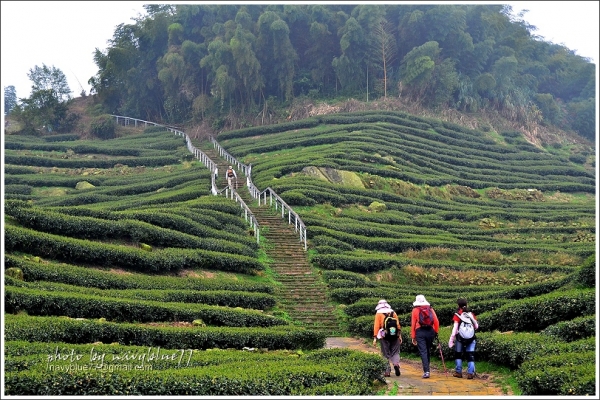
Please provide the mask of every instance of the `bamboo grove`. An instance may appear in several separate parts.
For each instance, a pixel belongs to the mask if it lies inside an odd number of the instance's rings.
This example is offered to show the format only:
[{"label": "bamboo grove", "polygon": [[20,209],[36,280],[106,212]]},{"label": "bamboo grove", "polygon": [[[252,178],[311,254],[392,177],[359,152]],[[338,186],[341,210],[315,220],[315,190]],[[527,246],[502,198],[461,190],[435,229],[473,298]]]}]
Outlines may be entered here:
[{"label": "bamboo grove", "polygon": [[94,57],[99,72],[88,81],[108,112],[174,124],[207,121],[216,130],[223,128],[228,115],[272,115],[278,106],[291,104],[298,99],[356,98],[361,100],[394,97],[435,108],[454,109],[466,112],[493,110],[507,118],[522,124],[543,123],[574,131],[591,140],[595,140],[595,65],[562,45],[547,42],[535,35],[536,28],[513,14],[511,7],[498,4],[419,4],[407,5],[389,4],[367,5],[335,4],[184,4],[180,5],[146,5],[147,14],[117,27],[106,50],[95,49]]}]

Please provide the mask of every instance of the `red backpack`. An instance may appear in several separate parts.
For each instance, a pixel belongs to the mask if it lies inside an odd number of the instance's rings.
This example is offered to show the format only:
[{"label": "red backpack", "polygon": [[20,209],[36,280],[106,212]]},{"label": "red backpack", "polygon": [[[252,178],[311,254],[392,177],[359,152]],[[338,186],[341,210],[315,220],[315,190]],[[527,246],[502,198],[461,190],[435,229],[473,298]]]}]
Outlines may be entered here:
[{"label": "red backpack", "polygon": [[433,312],[430,306],[420,306],[419,309],[419,323],[421,327],[433,327],[434,323],[434,319]]}]

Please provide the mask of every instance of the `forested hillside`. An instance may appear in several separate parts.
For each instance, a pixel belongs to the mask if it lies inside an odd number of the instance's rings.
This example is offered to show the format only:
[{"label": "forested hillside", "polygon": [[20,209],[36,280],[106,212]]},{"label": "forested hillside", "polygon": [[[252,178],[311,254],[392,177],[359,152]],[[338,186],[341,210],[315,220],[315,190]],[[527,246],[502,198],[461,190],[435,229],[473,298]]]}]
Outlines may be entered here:
[{"label": "forested hillside", "polygon": [[534,27],[512,13],[510,7],[497,4],[479,4],[349,5],[345,4],[211,5],[180,5],[147,5],[148,15],[133,23],[119,25],[106,51],[96,50],[94,58],[99,70],[89,81],[105,108],[110,113],[173,124],[206,122],[216,130],[242,126],[230,123],[234,115],[246,117],[252,125],[275,122],[284,117],[278,109],[303,99],[355,99],[362,101],[391,97],[437,110],[449,109],[469,113],[494,112],[512,121],[525,132],[540,124],[573,131],[590,140],[595,141],[595,65],[563,46],[543,41],[536,37]]}]

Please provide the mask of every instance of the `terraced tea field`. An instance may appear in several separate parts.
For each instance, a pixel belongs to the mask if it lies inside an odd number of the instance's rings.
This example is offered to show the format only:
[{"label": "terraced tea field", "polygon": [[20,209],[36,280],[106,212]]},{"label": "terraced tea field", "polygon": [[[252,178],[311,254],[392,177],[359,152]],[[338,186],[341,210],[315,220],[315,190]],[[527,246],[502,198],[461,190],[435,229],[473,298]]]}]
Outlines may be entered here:
[{"label": "terraced tea field", "polygon": [[[274,242],[261,235],[258,241],[235,200],[211,194],[211,172],[191,154],[184,139],[157,127],[105,141],[83,141],[72,135],[5,138],[5,277],[4,281],[6,384],[8,394],[110,394],[146,394],[150,393],[228,395],[243,394],[374,394],[383,370],[380,357],[343,350],[324,350],[326,332],[299,324],[280,297],[282,268]],[[370,112],[324,116],[283,124],[221,133],[216,140],[243,165],[252,165],[251,181],[260,191],[270,187],[301,217],[307,228],[308,249],[303,256],[319,279],[339,332],[370,339],[374,305],[384,297],[398,313],[405,328],[415,295],[424,293],[441,318],[440,339],[446,360],[452,360],[452,352],[446,345],[457,297],[466,297],[481,322],[476,357],[515,370],[523,394],[593,394],[595,338],[595,175],[586,167],[550,150],[537,148],[511,132],[486,133],[399,113]],[[51,350],[89,355],[92,350],[118,357],[158,347],[181,357],[158,352],[149,375],[125,370],[109,377],[99,368],[60,373],[72,363]],[[194,139],[195,146],[209,154],[214,144]],[[403,353],[415,352],[404,328]],[[244,199],[259,216],[257,203],[245,192]],[[576,367],[561,365],[564,357],[577,359]],[[217,367],[221,355],[230,361]]]}]

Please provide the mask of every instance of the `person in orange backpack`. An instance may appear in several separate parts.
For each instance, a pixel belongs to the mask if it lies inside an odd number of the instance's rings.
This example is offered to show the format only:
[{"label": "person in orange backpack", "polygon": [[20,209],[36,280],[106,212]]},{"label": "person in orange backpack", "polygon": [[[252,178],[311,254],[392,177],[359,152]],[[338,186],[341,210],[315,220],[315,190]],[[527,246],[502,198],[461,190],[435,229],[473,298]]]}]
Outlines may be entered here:
[{"label": "person in orange backpack", "polygon": [[385,299],[381,299],[375,308],[376,312],[374,321],[373,336],[373,346],[376,346],[377,339],[380,339],[381,352],[382,356],[388,360],[388,364],[384,373],[384,377],[389,377],[391,372],[390,361],[394,368],[396,377],[401,375],[399,363],[400,357],[400,349],[402,341],[401,334],[401,327],[399,319],[397,315]]},{"label": "person in orange backpack", "polygon": [[232,183],[233,178],[235,178],[237,182],[237,175],[235,171],[230,164],[226,172],[226,176],[228,184],[228,186],[233,188]]},{"label": "person in orange backpack", "polygon": [[439,331],[439,320],[434,310],[426,299],[424,295],[417,295],[412,307],[414,307],[411,316],[411,332],[412,344],[417,346],[421,357],[423,370],[424,372],[422,378],[426,379],[430,377],[430,353],[433,342]]}]

